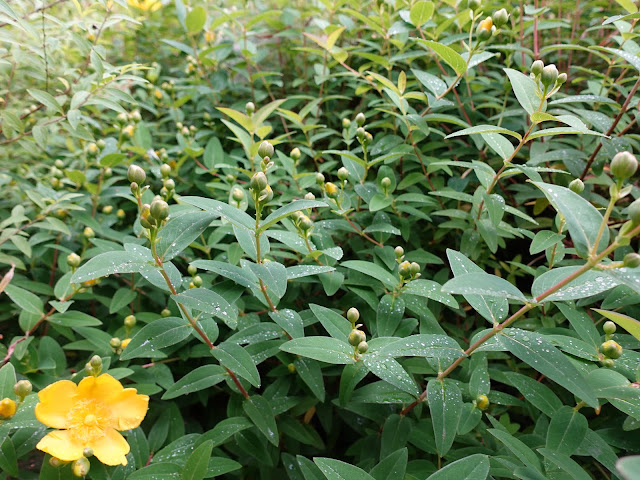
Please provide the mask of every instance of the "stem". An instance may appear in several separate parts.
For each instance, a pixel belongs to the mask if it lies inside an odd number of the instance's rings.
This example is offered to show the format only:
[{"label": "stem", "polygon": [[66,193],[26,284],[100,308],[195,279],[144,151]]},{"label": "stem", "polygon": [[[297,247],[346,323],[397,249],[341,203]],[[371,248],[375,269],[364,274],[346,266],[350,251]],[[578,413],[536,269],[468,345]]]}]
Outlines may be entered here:
[{"label": "stem", "polygon": [[[260,239],[261,230],[260,229],[260,222],[262,210],[262,206],[258,200],[258,193],[254,197],[256,208],[255,240],[256,244],[256,261],[258,264],[262,264],[261,254]],[[272,301],[267,291],[267,287],[261,278],[259,278],[259,282],[260,288],[267,303],[269,307],[272,312],[278,312]]]}]

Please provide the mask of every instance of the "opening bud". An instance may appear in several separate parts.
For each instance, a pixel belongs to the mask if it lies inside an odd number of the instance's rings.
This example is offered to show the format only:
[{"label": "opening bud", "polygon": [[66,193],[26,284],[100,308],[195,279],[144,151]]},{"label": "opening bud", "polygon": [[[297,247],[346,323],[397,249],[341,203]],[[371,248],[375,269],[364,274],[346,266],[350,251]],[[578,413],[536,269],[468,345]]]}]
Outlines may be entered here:
[{"label": "opening bud", "polygon": [[273,192],[272,188],[268,185],[260,192],[258,199],[258,203],[266,203],[270,202],[273,198]]},{"label": "opening bud", "polygon": [[614,340],[606,340],[600,347],[600,352],[604,354],[607,358],[612,359],[618,359],[622,355],[623,351],[622,347]]},{"label": "opening bud", "polygon": [[252,177],[250,181],[250,188],[256,192],[260,192],[265,189],[268,185],[268,181],[265,173],[260,171],[255,173]]},{"label": "opening bud", "polygon": [[489,400],[487,396],[483,394],[481,394],[476,397],[476,405],[479,410],[483,411],[487,409],[489,405]]},{"label": "opening bud", "polygon": [[95,233],[93,229],[90,227],[86,227],[83,231],[83,236],[89,239],[95,237]]},{"label": "opening bud", "polygon": [[16,413],[17,407],[16,403],[13,399],[5,398],[0,401],[0,419],[7,419],[12,417]]},{"label": "opening bud", "polygon": [[338,195],[338,189],[336,185],[335,184],[331,182],[327,182],[325,185],[325,190],[329,198],[336,198]]},{"label": "opening bud", "polygon": [[505,8],[503,8],[493,13],[492,18],[493,22],[498,28],[501,27],[507,23],[509,19],[509,15]]},{"label": "opening bud", "polygon": [[357,346],[362,342],[366,341],[366,337],[365,333],[360,330],[356,329],[352,329],[352,330],[349,335],[348,338],[349,343],[353,346]]}]

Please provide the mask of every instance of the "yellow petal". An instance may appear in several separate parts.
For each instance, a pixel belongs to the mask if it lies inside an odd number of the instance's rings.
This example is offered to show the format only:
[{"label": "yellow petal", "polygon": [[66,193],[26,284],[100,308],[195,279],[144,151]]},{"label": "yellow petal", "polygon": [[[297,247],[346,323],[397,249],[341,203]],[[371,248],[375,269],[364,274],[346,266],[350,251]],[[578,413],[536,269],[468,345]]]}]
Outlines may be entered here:
[{"label": "yellow petal", "polygon": [[148,408],[149,397],[145,395],[141,395],[137,394],[137,390],[132,388],[125,389],[116,396],[109,398],[105,403],[106,407],[110,410],[111,415],[115,422],[112,426],[118,430],[128,430],[138,427],[146,415]]},{"label": "yellow petal", "polygon": [[69,423],[68,414],[72,410],[74,403],[74,398],[77,392],[77,388],[76,384],[68,380],[62,380],[54,383],[45,388],[38,393],[40,402],[35,406],[35,415],[38,420],[44,424],[53,428],[69,428]]},{"label": "yellow petal", "polygon": [[84,446],[76,441],[68,430],[61,430],[51,432],[41,439],[37,445],[36,448],[49,454],[63,461],[74,461],[82,457]]},{"label": "yellow petal", "polygon": [[104,403],[107,402],[110,397],[116,396],[123,391],[123,387],[121,383],[110,375],[108,374],[103,374],[97,377],[89,376],[82,379],[78,386],[78,396],[85,400],[94,399]]},{"label": "yellow petal", "polygon": [[113,466],[122,464],[123,465],[127,465],[127,460],[125,456],[130,450],[130,446],[120,433],[113,429],[109,428],[105,430],[105,436],[91,442],[88,446],[92,448],[95,456],[99,461],[107,465]]}]

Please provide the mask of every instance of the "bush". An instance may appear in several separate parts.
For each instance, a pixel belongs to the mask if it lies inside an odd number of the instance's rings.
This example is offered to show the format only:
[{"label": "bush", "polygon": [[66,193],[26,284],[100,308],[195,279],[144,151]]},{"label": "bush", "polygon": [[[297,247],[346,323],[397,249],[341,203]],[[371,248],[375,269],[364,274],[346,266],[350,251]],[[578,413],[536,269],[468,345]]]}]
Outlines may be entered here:
[{"label": "bush", "polygon": [[637,181],[639,56],[636,35],[637,8],[631,1],[527,5],[468,1],[330,2],[194,2],[147,0],[56,1],[49,4],[0,0],[1,85],[0,256],[0,468],[4,478],[181,479],[224,478],[330,480],[638,479],[640,411],[640,257],[636,252],[640,223]]}]

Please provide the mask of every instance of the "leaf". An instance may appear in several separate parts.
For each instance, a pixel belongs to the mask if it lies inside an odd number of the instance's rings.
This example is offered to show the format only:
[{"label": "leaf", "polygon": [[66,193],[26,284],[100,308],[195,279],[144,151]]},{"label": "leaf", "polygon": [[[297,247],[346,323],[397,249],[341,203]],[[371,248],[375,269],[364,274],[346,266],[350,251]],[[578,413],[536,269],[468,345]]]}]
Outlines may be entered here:
[{"label": "leaf", "polygon": [[265,436],[270,443],[277,447],[279,442],[278,429],[277,427],[273,410],[270,404],[266,399],[259,395],[254,395],[249,398],[244,400],[243,405],[243,410],[256,426],[261,433]]},{"label": "leaf", "polygon": [[28,89],[27,92],[39,102],[43,104],[48,110],[62,114],[63,112],[61,107],[57,100],[50,94],[44,91],[35,89]]},{"label": "leaf", "polygon": [[235,329],[237,325],[237,319],[238,313],[236,307],[228,302],[220,295],[211,290],[202,288],[194,288],[177,295],[172,295],[172,299],[186,306],[212,315],[223,320],[229,327]]},{"label": "leaf", "polygon": [[18,469],[18,465],[16,453],[14,445],[11,438],[7,435],[0,444],[0,470],[7,473],[11,476],[18,477],[19,474]]},{"label": "leaf", "polygon": [[206,476],[213,447],[213,442],[209,440],[196,447],[186,461],[182,475],[182,480],[203,480]]},{"label": "leaf", "polygon": [[473,127],[467,128],[450,134],[445,137],[445,139],[453,138],[459,136],[476,134],[487,133],[499,133],[509,135],[521,140],[522,136],[518,133],[504,128],[490,125],[478,125]]},{"label": "leaf", "polygon": [[419,28],[423,25],[429,20],[430,20],[434,12],[434,6],[433,2],[429,1],[418,1],[411,8],[409,17],[412,23],[415,27]]},{"label": "leaf", "polygon": [[204,26],[206,21],[207,13],[204,7],[200,6],[195,6],[187,15],[185,21],[185,25],[189,34],[194,34],[200,32]]},{"label": "leaf", "polygon": [[485,480],[488,476],[490,467],[487,455],[478,454],[474,454],[450,463],[441,469],[429,476],[426,480]]},{"label": "leaf", "polygon": [[280,349],[286,352],[333,364],[349,364],[354,362],[353,353],[353,347],[349,345],[346,341],[341,341],[335,338],[316,336],[310,337],[298,338],[291,340],[280,346]]},{"label": "leaf", "polygon": [[139,470],[135,471],[128,476],[126,480],[157,480],[161,478],[164,480],[177,480],[182,478],[181,474],[182,468],[172,463],[164,462],[156,463],[144,467]]},{"label": "leaf", "polygon": [[353,465],[337,460],[329,458],[317,457],[313,459],[315,464],[317,465],[328,480],[375,480],[374,478],[363,470]]},{"label": "leaf", "polygon": [[625,60],[629,63],[640,72],[640,57],[626,51],[618,49],[606,47],[598,47],[599,50],[603,50],[617,55]]},{"label": "leaf", "polygon": [[317,361],[303,357],[299,357],[294,362],[294,364],[296,371],[300,377],[310,389],[317,398],[323,403],[325,398],[325,393],[324,379],[321,368]]},{"label": "leaf", "polygon": [[598,406],[597,398],[580,373],[567,358],[540,334],[514,328],[510,328],[502,331],[499,336],[501,343],[513,354],[536,370],[562,386],[594,408]]},{"label": "leaf", "polygon": [[588,429],[588,421],[584,415],[569,406],[563,406],[555,412],[551,419],[547,432],[546,443],[546,448],[570,456],[580,447]]},{"label": "leaf", "polygon": [[[517,99],[520,104],[525,110],[530,115],[539,110],[540,100],[536,93],[537,91],[537,86],[534,80],[520,72],[509,68],[504,69],[508,76]],[[545,110],[544,106],[540,110],[543,111]]]},{"label": "leaf", "polygon": [[505,377],[509,383],[515,387],[525,398],[528,402],[548,416],[552,417],[556,411],[562,407],[562,402],[549,387],[531,378],[521,374],[513,372],[505,372]]},{"label": "leaf", "polygon": [[640,340],[640,322],[626,315],[616,312],[598,309],[592,309],[606,318],[612,321],[624,329],[630,334],[637,339]]},{"label": "leaf", "polygon": [[326,207],[330,206],[326,202],[311,200],[295,200],[271,213],[268,217],[263,220],[258,229],[259,232],[263,232],[270,227],[294,212],[302,210],[316,208]]},{"label": "leaf", "polygon": [[6,363],[0,370],[0,398],[12,397],[14,393],[13,392],[14,385],[16,384],[16,375],[14,366],[10,363]]},{"label": "leaf", "polygon": [[462,410],[462,396],[460,390],[456,384],[448,380],[444,380],[430,379],[427,385],[427,398],[432,419],[436,448],[439,455],[444,456],[448,453],[456,437]]},{"label": "leaf", "polygon": [[228,375],[224,368],[218,365],[203,365],[190,372],[168,388],[162,397],[164,401],[205,389],[215,385],[223,381]]},{"label": "leaf", "polygon": [[467,70],[467,64],[463,57],[450,47],[440,43],[433,41],[418,39],[417,40],[420,44],[431,49],[455,71],[458,76],[462,76]]},{"label": "leaf", "polygon": [[[581,257],[586,258],[595,243],[603,217],[594,206],[579,195],[564,187],[540,182],[531,182],[541,190],[556,209],[565,219],[568,229],[577,252]],[[609,244],[609,230],[605,227],[598,248],[598,254]]]},{"label": "leaf", "polygon": [[562,453],[545,448],[541,448],[537,450],[549,461],[568,474],[571,480],[591,480],[591,476],[576,462],[569,457],[569,456]]},{"label": "leaf", "polygon": [[617,461],[616,467],[619,473],[623,476],[625,480],[640,480],[640,454],[635,456],[629,456],[621,458]]},{"label": "leaf", "polygon": [[405,309],[405,304],[403,299],[387,294],[383,296],[378,305],[377,311],[376,324],[377,334],[383,337],[392,336],[402,320]]},{"label": "leaf", "polygon": [[506,431],[499,429],[488,429],[487,431],[496,438],[513,454],[523,463],[537,471],[541,471],[540,463],[535,453],[523,442]]},{"label": "leaf", "polygon": [[162,261],[169,261],[179,254],[199,237],[217,216],[208,212],[196,211],[185,213],[175,218],[170,219],[166,225],[160,230],[157,248],[158,255]]},{"label": "leaf", "polygon": [[255,219],[254,219],[244,212],[226,203],[207,198],[185,196],[187,197],[180,197],[180,201],[190,204],[209,212],[215,213],[237,227],[246,229],[253,232],[255,228]]},{"label": "leaf", "polygon": [[330,309],[319,305],[310,304],[310,309],[323,326],[332,337],[342,341],[347,338],[352,328],[350,323],[346,318]]},{"label": "leaf", "polygon": [[147,356],[157,350],[181,342],[190,336],[192,331],[191,325],[181,318],[175,317],[167,317],[158,319],[144,326],[141,330],[137,332],[123,351],[120,357],[123,360]]},{"label": "leaf", "polygon": [[447,282],[442,286],[442,290],[449,293],[466,295],[469,294],[500,297],[526,302],[527,300],[523,293],[516,287],[505,279],[486,273],[467,273],[453,278]]},{"label": "leaf", "polygon": [[417,397],[421,392],[413,379],[401,365],[392,357],[373,352],[364,355],[362,358],[364,365],[376,376],[403,391]]},{"label": "leaf", "polygon": [[393,289],[401,282],[390,273],[383,268],[373,263],[359,260],[351,260],[340,263],[340,266],[355,270],[359,272],[370,276],[378,280],[389,288]]},{"label": "leaf", "polygon": [[407,337],[398,339],[387,344],[379,350],[379,354],[393,357],[418,356],[416,357],[435,358],[453,361],[459,357],[464,356],[464,352],[453,338],[444,335],[422,334],[418,334]]},{"label": "leaf", "polygon": [[41,299],[36,295],[29,291],[11,284],[10,284],[5,287],[4,292],[18,307],[27,312],[37,315],[44,315],[44,305]]},{"label": "leaf", "polygon": [[401,448],[382,459],[376,466],[371,469],[370,474],[377,480],[394,480],[404,478],[408,461],[408,452],[407,448]]},{"label": "leaf", "polygon": [[289,309],[283,309],[276,312],[270,312],[269,315],[274,322],[278,324],[292,338],[299,338],[304,336],[304,329],[303,320],[297,312]]},{"label": "leaf", "polygon": [[442,286],[434,281],[422,279],[417,279],[409,282],[403,290],[403,293],[429,298],[455,309],[458,309],[458,304],[454,297],[442,291]]},{"label": "leaf", "polygon": [[[596,295],[615,287],[620,284],[613,278],[600,271],[593,270],[589,270],[545,298],[544,301],[561,301],[580,299]],[[555,268],[544,273],[535,279],[531,288],[532,294],[536,299],[548,290],[580,269],[580,266],[569,266],[563,267]]]},{"label": "leaf", "polygon": [[211,350],[211,354],[225,367],[248,381],[256,388],[260,386],[260,376],[255,363],[250,354],[243,348],[236,344],[228,342],[223,342]]},{"label": "leaf", "polygon": [[245,416],[234,417],[226,418],[217,423],[215,427],[202,435],[200,439],[205,441],[209,440],[213,441],[213,446],[217,447],[223,444],[237,433],[248,428],[254,427],[253,425]]},{"label": "leaf", "polygon": [[152,257],[128,251],[113,251],[97,255],[76,270],[71,278],[71,283],[80,283],[113,274],[118,273],[139,273],[145,271],[149,271],[156,270]]}]

